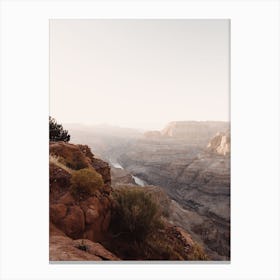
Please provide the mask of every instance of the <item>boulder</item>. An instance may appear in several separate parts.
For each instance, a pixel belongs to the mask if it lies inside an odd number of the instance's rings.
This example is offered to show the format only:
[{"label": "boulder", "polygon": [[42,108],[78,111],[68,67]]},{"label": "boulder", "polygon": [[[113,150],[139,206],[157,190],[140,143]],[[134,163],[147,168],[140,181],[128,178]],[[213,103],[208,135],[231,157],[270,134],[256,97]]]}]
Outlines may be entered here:
[{"label": "boulder", "polygon": [[49,261],[93,261],[113,260],[115,261],[120,259],[103,247],[101,244],[90,241],[92,240],[82,239],[74,240],[66,236],[63,232],[58,229],[51,223],[50,226],[49,254]]},{"label": "boulder", "polygon": [[53,164],[50,164],[49,169],[49,185],[50,197],[50,201],[53,201],[57,199],[64,194],[69,188],[70,184],[71,174],[65,170]]},{"label": "boulder", "polygon": [[63,229],[63,230],[66,234],[68,236],[72,238],[78,238],[82,236],[85,229],[85,224],[84,213],[80,207],[75,205],[76,206],[69,206],[67,210],[67,214],[63,219],[59,221],[59,228]]},{"label": "boulder", "polygon": [[56,203],[58,204],[52,204],[50,207],[50,220],[54,223],[56,224],[60,222],[60,220],[64,218],[65,217],[67,212],[67,206],[61,203]]}]

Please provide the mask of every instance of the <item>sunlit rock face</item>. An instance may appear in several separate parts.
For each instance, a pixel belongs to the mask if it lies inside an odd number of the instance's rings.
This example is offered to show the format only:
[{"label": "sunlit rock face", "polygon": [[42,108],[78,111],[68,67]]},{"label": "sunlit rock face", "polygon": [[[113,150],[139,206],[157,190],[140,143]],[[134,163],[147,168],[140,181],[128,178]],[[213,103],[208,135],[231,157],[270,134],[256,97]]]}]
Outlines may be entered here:
[{"label": "sunlit rock face", "polygon": [[230,153],[230,137],[229,132],[223,133],[224,132],[220,132],[216,134],[216,135],[210,142],[207,146],[208,151],[209,151],[222,155],[229,155]]}]

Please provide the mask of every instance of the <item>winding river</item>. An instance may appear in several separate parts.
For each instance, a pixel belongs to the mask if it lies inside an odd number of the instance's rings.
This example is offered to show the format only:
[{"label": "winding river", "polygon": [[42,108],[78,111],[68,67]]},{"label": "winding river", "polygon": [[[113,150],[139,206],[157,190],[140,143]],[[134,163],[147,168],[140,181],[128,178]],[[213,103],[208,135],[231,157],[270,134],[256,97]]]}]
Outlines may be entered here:
[{"label": "winding river", "polygon": [[[133,178],[136,184],[143,187],[144,186],[148,184],[143,180],[138,177],[131,174],[131,175]],[[110,164],[114,167],[117,168],[124,169],[118,162],[114,162],[110,160],[109,159]]]}]

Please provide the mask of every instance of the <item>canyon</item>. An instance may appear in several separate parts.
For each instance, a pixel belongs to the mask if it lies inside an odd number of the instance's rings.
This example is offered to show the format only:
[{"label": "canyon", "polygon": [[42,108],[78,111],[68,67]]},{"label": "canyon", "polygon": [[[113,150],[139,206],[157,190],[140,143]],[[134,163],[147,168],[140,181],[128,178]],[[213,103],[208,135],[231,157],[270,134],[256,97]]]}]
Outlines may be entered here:
[{"label": "canyon", "polygon": [[[170,201],[164,192],[159,187],[137,187],[132,175],[128,177],[134,181],[129,181],[127,185],[123,182],[119,184],[118,179],[129,175],[124,171],[125,176],[115,177],[112,185],[111,169],[108,163],[96,157],[87,145],[81,145],[60,141],[58,142],[50,142],[49,188],[49,212],[50,216],[49,237],[49,258],[51,262],[64,261],[108,261],[131,260],[209,260],[201,246],[192,238],[190,234],[181,227],[174,225],[166,219],[167,206]],[[147,234],[139,236],[137,240],[131,232],[114,231],[114,225],[125,224],[131,227],[126,218],[141,212],[146,213],[155,213],[149,218],[156,217],[157,223],[150,223],[150,219],[145,220],[145,215],[140,216],[136,223]],[[126,202],[124,206],[129,216],[116,216],[117,210],[120,205],[116,198],[119,193]],[[137,213],[129,209],[129,198],[142,198],[136,202]],[[150,208],[141,204],[144,197],[149,202]],[[90,189],[95,191],[88,192],[90,183]],[[89,173],[93,177],[89,180]],[[78,176],[79,180],[73,181]],[[134,210],[136,204],[132,204]],[[136,216],[132,216],[134,220]]]},{"label": "canyon", "polygon": [[226,122],[172,122],[160,131],[138,131],[130,129],[119,129],[115,128],[112,132],[108,127],[104,130],[85,127],[68,127],[74,142],[79,143],[86,143],[99,155],[111,164],[112,181],[116,184],[124,184],[137,185],[135,178],[139,179],[147,185],[166,193],[168,202],[169,222],[188,231],[196,241],[204,246],[205,250],[212,260],[230,260],[230,254],[230,124]]}]

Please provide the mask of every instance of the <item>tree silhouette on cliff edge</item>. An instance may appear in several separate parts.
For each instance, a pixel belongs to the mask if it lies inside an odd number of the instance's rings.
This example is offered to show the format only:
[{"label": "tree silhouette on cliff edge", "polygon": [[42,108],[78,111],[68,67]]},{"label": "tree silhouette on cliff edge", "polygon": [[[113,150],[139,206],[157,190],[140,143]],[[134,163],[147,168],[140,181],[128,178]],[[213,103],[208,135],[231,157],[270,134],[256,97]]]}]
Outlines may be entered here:
[{"label": "tree silhouette on cliff edge", "polygon": [[67,130],[64,130],[62,125],[57,123],[57,121],[53,118],[50,115],[49,117],[49,141],[60,141],[69,142],[70,140],[70,135],[69,135]]}]

